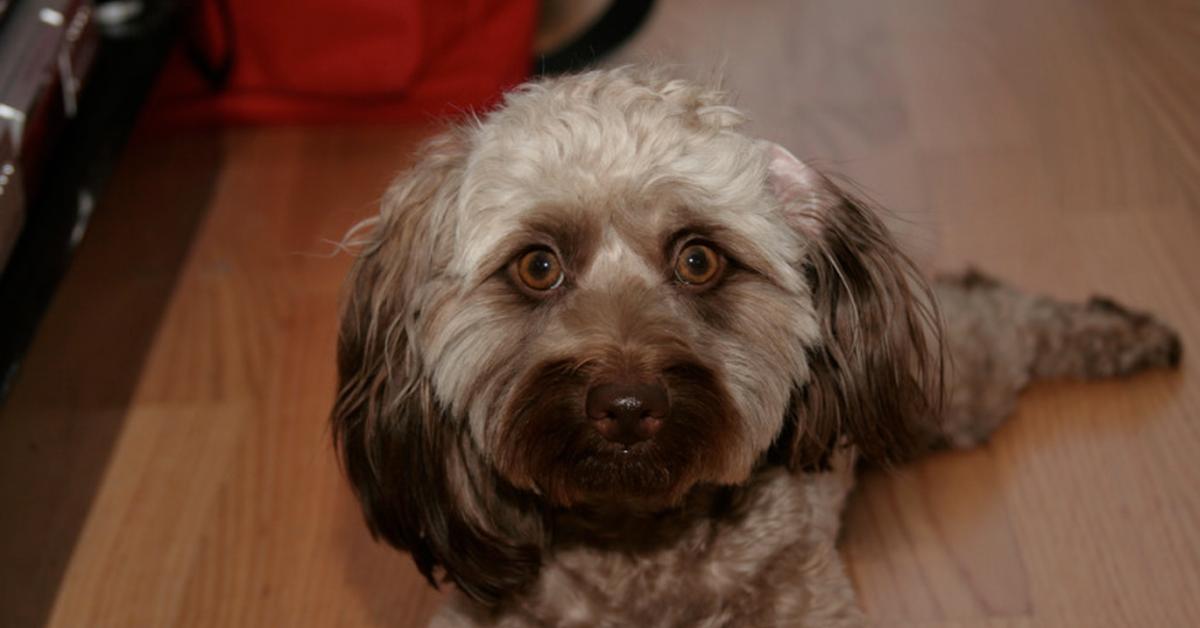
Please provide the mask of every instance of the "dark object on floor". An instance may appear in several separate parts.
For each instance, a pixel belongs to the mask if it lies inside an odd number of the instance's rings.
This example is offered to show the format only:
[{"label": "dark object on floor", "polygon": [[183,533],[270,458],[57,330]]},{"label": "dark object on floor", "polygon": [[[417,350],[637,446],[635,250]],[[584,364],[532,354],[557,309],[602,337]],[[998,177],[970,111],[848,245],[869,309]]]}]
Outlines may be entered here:
[{"label": "dark object on floor", "polygon": [[[6,181],[4,199],[0,206],[0,223],[20,221],[19,231],[0,278],[0,400],[13,379],[19,362],[87,224],[88,218],[175,34],[180,10],[177,0],[94,3],[88,0],[17,0],[8,5],[0,29],[0,101],[6,104],[0,136],[8,136],[0,154],[0,180]],[[21,216],[13,220],[11,211],[19,211]]]}]

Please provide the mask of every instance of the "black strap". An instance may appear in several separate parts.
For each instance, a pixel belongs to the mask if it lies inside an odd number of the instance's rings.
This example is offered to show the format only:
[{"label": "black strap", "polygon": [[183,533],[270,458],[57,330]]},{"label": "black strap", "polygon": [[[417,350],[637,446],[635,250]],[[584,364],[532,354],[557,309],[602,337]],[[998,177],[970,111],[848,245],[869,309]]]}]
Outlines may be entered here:
[{"label": "black strap", "polygon": [[224,48],[220,50],[210,50],[204,39],[203,27],[205,23],[199,12],[204,10],[204,0],[194,5],[194,12],[185,36],[185,52],[190,63],[215,92],[223,91],[228,84],[235,60],[235,33],[233,16],[227,0],[211,0],[217,14],[218,22],[217,27],[222,32]]},{"label": "black strap", "polygon": [[606,12],[590,27],[575,40],[548,54],[539,56],[535,61],[534,74],[553,75],[574,71],[585,67],[617,48],[632,36],[646,20],[654,4],[653,0],[614,0]]}]

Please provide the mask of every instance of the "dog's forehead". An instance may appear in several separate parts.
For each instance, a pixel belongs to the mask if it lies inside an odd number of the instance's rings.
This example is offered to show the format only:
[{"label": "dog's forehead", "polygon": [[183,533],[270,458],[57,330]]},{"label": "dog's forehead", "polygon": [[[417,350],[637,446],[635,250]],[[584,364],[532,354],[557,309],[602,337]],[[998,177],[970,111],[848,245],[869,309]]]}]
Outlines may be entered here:
[{"label": "dog's forehead", "polygon": [[490,267],[496,252],[522,233],[539,232],[590,241],[602,261],[648,273],[645,259],[664,245],[663,239],[680,230],[703,225],[724,230],[763,248],[763,262],[786,274],[787,257],[795,249],[766,183],[766,161],[753,141],[732,131],[703,135],[669,125],[660,130],[667,136],[654,143],[630,140],[628,125],[589,129],[596,137],[579,138],[551,120],[516,134],[490,129],[470,154],[459,199],[457,272],[469,276]]}]

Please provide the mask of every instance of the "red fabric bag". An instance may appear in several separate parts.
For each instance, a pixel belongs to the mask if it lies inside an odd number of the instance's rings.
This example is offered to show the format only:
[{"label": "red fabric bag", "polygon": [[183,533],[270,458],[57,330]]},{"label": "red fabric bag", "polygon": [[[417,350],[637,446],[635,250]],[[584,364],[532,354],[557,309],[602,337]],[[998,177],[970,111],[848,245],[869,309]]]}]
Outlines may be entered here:
[{"label": "red fabric bag", "polygon": [[492,105],[504,89],[521,82],[529,73],[537,11],[537,0],[460,0],[453,2],[410,0],[202,0],[190,26],[187,41],[172,54],[150,102],[151,116],[174,122],[296,122],[420,120]]}]

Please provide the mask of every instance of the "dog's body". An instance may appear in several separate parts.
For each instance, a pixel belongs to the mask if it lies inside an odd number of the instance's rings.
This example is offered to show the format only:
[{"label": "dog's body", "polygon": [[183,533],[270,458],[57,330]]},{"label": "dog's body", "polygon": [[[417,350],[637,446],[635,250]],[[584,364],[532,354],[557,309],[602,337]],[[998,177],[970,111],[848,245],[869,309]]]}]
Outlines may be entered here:
[{"label": "dog's body", "polygon": [[1037,377],[1116,375],[1179,361],[1179,342],[1165,326],[1103,299],[1079,306],[1021,294],[975,272],[926,285],[871,209],[777,146],[739,133],[740,116],[717,91],[648,70],[601,71],[524,87],[483,122],[450,131],[434,142],[424,160],[393,187],[355,268],[338,350],[342,385],[332,419],[346,465],[373,532],[409,552],[430,580],[438,567],[462,591],[433,622],[444,625],[706,625],[855,625],[863,623],[835,547],[841,509],[858,460],[891,461],[937,446],[969,446],[987,437],[1011,410],[1020,389]]}]

